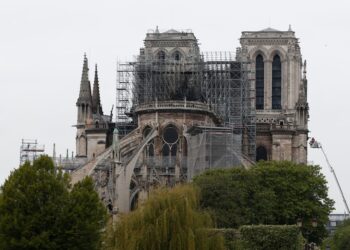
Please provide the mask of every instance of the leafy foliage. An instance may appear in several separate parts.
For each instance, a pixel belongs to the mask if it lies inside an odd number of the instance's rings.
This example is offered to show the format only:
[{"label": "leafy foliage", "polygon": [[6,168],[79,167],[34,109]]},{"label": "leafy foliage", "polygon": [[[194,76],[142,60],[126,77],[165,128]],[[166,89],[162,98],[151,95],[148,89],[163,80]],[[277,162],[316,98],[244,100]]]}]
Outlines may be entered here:
[{"label": "leafy foliage", "polygon": [[66,229],[64,233],[64,237],[66,244],[65,249],[99,249],[100,245],[101,231],[104,227],[106,220],[106,209],[101,203],[97,193],[95,191],[93,182],[91,178],[86,178],[74,185],[70,193],[68,203],[66,215]]},{"label": "leafy foliage", "polygon": [[222,234],[224,236],[226,249],[229,250],[272,250],[270,249],[279,250],[299,250],[303,249],[304,244],[304,240],[301,235],[299,228],[294,225],[253,225],[251,226],[243,226],[238,229],[227,228],[223,229],[211,229],[211,231]]},{"label": "leafy foliage", "polygon": [[304,242],[299,229],[297,226],[293,225],[275,226],[277,225],[256,225],[254,226],[243,226],[240,228],[241,236],[244,247],[244,249],[249,250],[257,250],[255,249],[264,250],[272,250],[270,249],[279,250],[299,250],[303,249]]},{"label": "leafy foliage", "polygon": [[141,250],[161,250],[165,249],[172,250],[209,250],[213,249],[217,250],[224,249],[223,237],[219,234],[210,234],[207,229],[213,226],[212,220],[208,214],[197,210],[198,204],[198,191],[189,184],[184,186],[178,186],[172,189],[162,189],[154,191],[146,202],[140,207],[133,212],[123,216],[117,224],[115,231],[112,231],[112,237],[108,237],[107,249],[125,250],[124,249],[132,250],[136,249]]},{"label": "leafy foliage", "polygon": [[13,171],[5,182],[1,189],[2,194],[0,197],[0,249],[97,249],[99,240],[100,230],[104,227],[105,214],[104,207],[100,202],[96,193],[93,189],[92,181],[88,178],[74,186],[70,193],[69,176],[55,170],[52,160],[48,156],[43,156],[38,159],[32,165],[28,162]]},{"label": "leafy foliage", "polygon": [[[242,225],[256,224],[283,225],[285,224],[290,225],[295,224],[300,217],[303,221],[303,226],[301,229],[304,235],[309,241],[319,243],[326,234],[325,225],[328,219],[328,215],[333,208],[333,201],[328,198],[326,181],[324,176],[321,174],[319,166],[310,166],[288,162],[266,162],[262,161],[248,171],[242,168],[237,168],[221,170],[211,170],[195,178],[194,182],[199,186],[202,194],[201,202],[201,206],[211,211],[216,218],[219,227],[230,227],[237,228]],[[313,218],[317,219],[317,228],[312,228],[312,222]]]},{"label": "leafy foliage", "polygon": [[243,242],[242,242],[239,229],[227,228],[219,228],[217,229],[210,229],[210,231],[214,233],[221,234],[224,238],[224,239],[226,250],[244,250]]},{"label": "leafy foliage", "polygon": [[332,250],[345,250],[350,249],[350,219],[347,219],[347,220],[343,222],[343,224],[338,226],[333,236],[330,237],[328,242],[325,244],[323,245],[327,245],[330,246]]}]

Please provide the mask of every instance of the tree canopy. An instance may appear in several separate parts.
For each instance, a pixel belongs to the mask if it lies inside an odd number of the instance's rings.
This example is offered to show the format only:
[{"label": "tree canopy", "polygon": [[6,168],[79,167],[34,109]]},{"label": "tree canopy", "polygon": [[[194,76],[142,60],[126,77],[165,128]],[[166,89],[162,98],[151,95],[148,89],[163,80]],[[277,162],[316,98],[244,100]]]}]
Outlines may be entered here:
[{"label": "tree canopy", "polygon": [[342,224],[338,226],[334,234],[330,237],[328,243],[327,241],[326,245],[330,246],[332,250],[345,250],[350,249],[350,219],[346,219]]},{"label": "tree canopy", "polygon": [[222,235],[217,233],[213,233],[208,230],[213,227],[213,223],[209,215],[198,210],[198,191],[189,184],[184,186],[177,186],[172,189],[162,189],[154,191],[146,202],[134,211],[121,217],[114,231],[112,226],[108,231],[109,235],[106,241],[106,248],[116,250],[161,250],[165,249],[172,250],[219,250],[224,249],[224,241]]},{"label": "tree canopy", "polygon": [[0,205],[0,249],[19,249],[98,249],[100,238],[100,232],[104,225],[106,214],[104,206],[101,204],[97,194],[94,190],[92,181],[89,177],[76,184],[70,191],[69,177],[60,171],[56,171],[52,160],[47,156],[42,156],[31,164],[27,162],[12,172],[1,188]]},{"label": "tree canopy", "polygon": [[[328,219],[328,215],[333,208],[334,203],[328,196],[328,191],[325,178],[320,171],[320,167],[311,165],[297,164],[290,162],[267,162],[261,161],[255,166],[248,170],[241,168],[237,168],[221,170],[211,170],[195,178],[194,182],[201,188],[201,206],[211,211],[214,215],[217,221],[219,227],[231,227],[236,228],[242,225],[258,224],[295,225],[300,218],[302,221],[302,229],[303,234],[309,241],[319,243],[327,233],[324,225],[325,225]],[[312,228],[312,222],[315,218],[317,221],[317,228]]]}]

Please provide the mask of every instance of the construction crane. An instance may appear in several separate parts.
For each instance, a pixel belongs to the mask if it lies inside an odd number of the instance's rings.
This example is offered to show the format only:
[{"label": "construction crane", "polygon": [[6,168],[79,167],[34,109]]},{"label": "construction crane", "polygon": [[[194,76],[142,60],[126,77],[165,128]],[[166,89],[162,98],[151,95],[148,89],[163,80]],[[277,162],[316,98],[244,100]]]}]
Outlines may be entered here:
[{"label": "construction crane", "polygon": [[311,148],[317,148],[321,149],[322,152],[326,160],[328,166],[336,181],[337,185],[342,197],[343,201],[344,202],[347,213],[349,216],[350,212],[349,207],[346,200],[339,182],[335,172],[329,161],[327,156],[320,142],[317,141],[313,138],[312,138],[309,143]]}]

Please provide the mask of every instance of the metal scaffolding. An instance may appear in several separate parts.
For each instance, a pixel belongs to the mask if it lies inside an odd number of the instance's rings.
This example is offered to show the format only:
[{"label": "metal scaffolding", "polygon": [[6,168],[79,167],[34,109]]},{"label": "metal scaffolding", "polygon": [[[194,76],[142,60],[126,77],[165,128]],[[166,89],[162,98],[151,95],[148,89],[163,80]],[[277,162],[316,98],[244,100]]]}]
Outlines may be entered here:
[{"label": "metal scaffolding", "polygon": [[29,161],[31,163],[38,157],[45,152],[45,146],[43,145],[38,144],[37,140],[35,139],[22,139],[22,141],[20,149],[20,165],[22,165],[27,161]]},{"label": "metal scaffolding", "polygon": [[134,65],[131,63],[118,63],[117,66],[117,85],[116,90],[117,94],[116,105],[116,118],[118,123],[124,123],[130,120],[125,113],[130,110],[131,106],[132,95],[133,79]]},{"label": "metal scaffolding", "polygon": [[202,88],[207,100],[216,113],[222,118],[224,126],[232,128],[236,138],[239,134],[241,137],[241,145],[234,143],[235,152],[241,152],[247,156],[252,160],[255,160],[256,127],[255,118],[254,93],[251,86],[249,66],[249,62],[236,61],[234,53],[230,52],[209,52],[202,55],[204,67],[202,82]]},{"label": "metal scaffolding", "polygon": [[173,58],[165,59],[153,59],[147,60],[144,56],[140,56],[135,62],[123,63],[119,63],[117,71],[118,78],[117,87],[117,125],[130,124],[131,119],[126,114],[132,114],[133,108],[139,105],[156,101],[178,100],[199,101],[205,103],[220,117],[222,126],[231,128],[236,137],[241,136],[238,144],[236,139],[234,143],[234,148],[236,152],[246,154],[251,160],[255,160],[255,138],[256,134],[255,115],[255,108],[253,100],[254,95],[251,86],[249,67],[249,63],[235,60],[235,55],[231,52],[209,52],[201,54],[199,58],[186,58],[186,60],[177,60]]},{"label": "metal scaffolding", "polygon": [[132,92],[134,85],[134,63],[125,63],[117,62],[117,79],[116,94],[117,92],[116,99],[116,126],[119,130],[119,134],[123,136],[132,131],[135,126],[132,119],[126,114],[130,113],[132,105],[133,92]]}]

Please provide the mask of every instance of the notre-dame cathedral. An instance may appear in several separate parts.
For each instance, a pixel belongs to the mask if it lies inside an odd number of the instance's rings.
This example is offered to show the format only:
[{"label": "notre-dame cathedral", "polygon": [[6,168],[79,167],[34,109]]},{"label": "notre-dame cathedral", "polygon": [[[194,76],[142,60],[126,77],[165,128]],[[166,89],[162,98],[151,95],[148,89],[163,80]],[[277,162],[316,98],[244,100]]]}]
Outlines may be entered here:
[{"label": "notre-dame cathedral", "polygon": [[75,164],[69,167],[73,184],[88,175],[92,176],[102,200],[112,212],[126,212],[134,208],[139,199],[145,199],[150,188],[161,185],[172,186],[180,182],[190,181],[192,177],[209,168],[248,167],[260,160],[286,160],[302,163],[307,163],[307,149],[309,109],[307,99],[306,63],[302,59],[299,42],[291,28],[287,31],[280,31],[269,28],[259,31],[243,31],[240,40],[240,46],[235,53],[227,52],[201,52],[197,39],[193,32],[172,30],[161,32],[157,29],[147,34],[137,59],[131,62],[120,63],[118,70],[117,96],[115,117],[103,113],[100,97],[98,73],[96,67],[92,91],[90,82],[88,59],[84,56],[83,69],[77,106],[78,113],[77,118],[76,153]]}]

